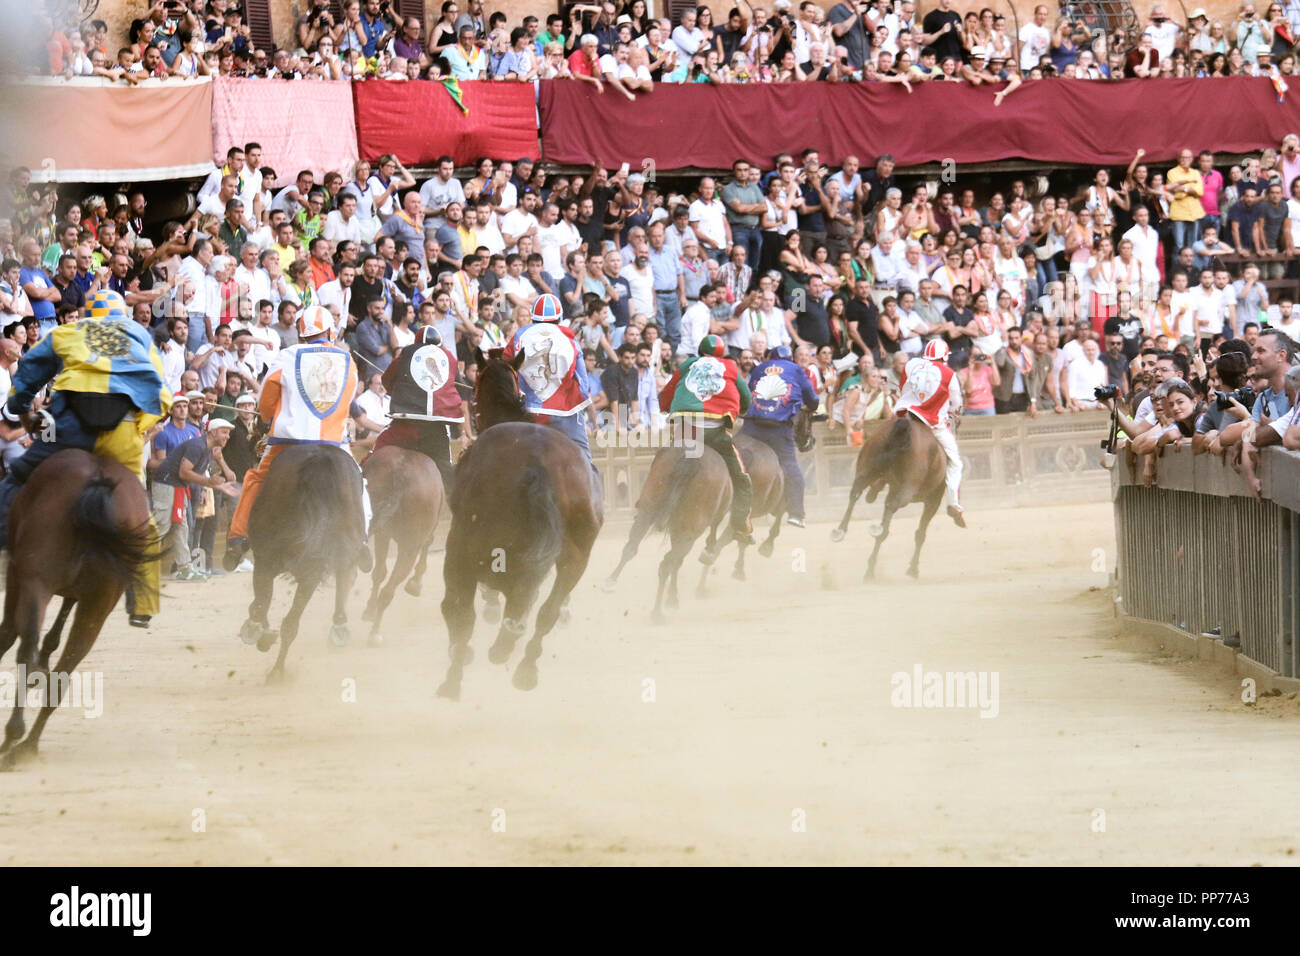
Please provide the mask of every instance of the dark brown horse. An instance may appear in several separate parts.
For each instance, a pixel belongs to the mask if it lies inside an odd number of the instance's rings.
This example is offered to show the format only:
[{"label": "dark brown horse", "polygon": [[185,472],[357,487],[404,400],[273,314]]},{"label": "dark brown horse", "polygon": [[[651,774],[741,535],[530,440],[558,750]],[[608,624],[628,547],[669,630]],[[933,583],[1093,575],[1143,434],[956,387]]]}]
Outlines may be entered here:
[{"label": "dark brown horse", "polygon": [[[752,481],[753,493],[750,518],[756,522],[760,517],[770,515],[773,519],[768,535],[757,549],[762,557],[771,557],[787,508],[787,498],[784,474],[776,453],[766,444],[756,439],[742,428],[734,441]],[[812,430],[813,409],[801,408],[794,420],[794,438],[797,451],[805,453],[810,452],[817,442]],[[747,544],[737,543],[738,553],[732,576],[738,580],[745,580],[744,558]],[[718,552],[735,539],[734,531],[728,525],[716,547]],[[701,578],[701,590],[705,580]]]},{"label": "dark brown horse", "polygon": [[846,510],[838,527],[831,532],[832,541],[843,541],[857,498],[866,490],[866,501],[873,502],[885,485],[889,488],[879,529],[871,529],[876,540],[869,559],[865,577],[873,579],[879,550],[888,534],[893,515],[899,509],[912,502],[923,502],[923,510],[915,537],[915,548],[907,573],[911,578],[919,575],[919,557],[928,526],[944,497],[945,485],[946,456],[928,425],[909,412],[873,431],[865,440],[857,459],[855,476]]},{"label": "dark brown horse", "polygon": [[[13,500],[9,529],[10,562],[7,572],[4,617],[0,625],[0,657],[18,640],[17,662],[20,668],[14,711],[6,726],[1,769],[11,769],[18,761],[36,754],[41,733],[75,670],[96,641],[104,621],[126,588],[140,585],[139,574],[144,561],[152,559],[156,539],[150,523],[150,505],[141,481],[121,464],[75,449],[57,452],[39,465]],[[35,678],[36,687],[45,691],[45,703],[26,738],[23,712],[26,678]],[[49,602],[56,593],[65,597],[58,621],[37,653],[41,626]],[[67,644],[52,675],[49,668],[49,656],[57,647],[63,621],[74,604],[76,610]]]},{"label": "dark brown horse", "polygon": [[660,562],[658,583],[652,619],[653,623],[664,623],[665,589],[668,609],[678,608],[677,576],[686,556],[698,538],[708,531],[707,548],[717,548],[717,527],[728,519],[732,496],[732,486],[726,466],[721,457],[700,441],[693,446],[663,448],[656,454],[637,504],[636,515],[619,563],[603,585],[604,591],[612,591],[622,570],[635,555],[643,538],[651,530],[667,531],[671,548]]},{"label": "dark brown horse", "polygon": [[[419,596],[428,555],[444,502],[444,487],[438,468],[428,455],[391,445],[381,448],[366,459],[363,470],[373,509],[371,532],[376,550],[370,595],[361,619],[372,622],[369,642],[373,647],[382,643],[379,631],[384,612],[393,599],[397,585],[410,574],[404,589],[413,596]],[[387,573],[387,553],[390,542],[398,546],[391,575]]]},{"label": "dark brown horse", "polygon": [[[365,538],[361,471],[353,459],[344,449],[328,444],[295,444],[278,455],[268,473],[249,517],[249,542],[256,554],[253,576],[254,596],[240,634],[242,640],[267,652],[279,636],[281,648],[267,679],[268,683],[283,677],[285,657],[298,632],[301,617],[313,593],[326,577],[333,574],[336,588],[331,643],[340,647],[349,640],[345,602],[357,572],[357,560]],[[277,633],[270,628],[267,617],[277,575],[290,574],[297,582],[293,602]]]},{"label": "dark brown horse", "polygon": [[473,413],[478,439],[457,463],[456,479],[450,500],[452,516],[444,563],[445,595],[441,606],[449,631],[450,661],[446,677],[437,694],[458,700],[464,668],[472,658],[469,645],[475,622],[475,589],[481,585],[505,595],[504,617],[488,658],[494,663],[506,663],[527,626],[527,619],[544,579],[554,567],[555,577],[550,592],[538,610],[533,635],[514,674],[513,684],[522,691],[535,688],[543,638],[553,629],[572,590],[584,572],[603,519],[603,497],[589,464],[578,444],[557,430],[526,421],[515,368],[501,359],[497,349],[479,362]]}]

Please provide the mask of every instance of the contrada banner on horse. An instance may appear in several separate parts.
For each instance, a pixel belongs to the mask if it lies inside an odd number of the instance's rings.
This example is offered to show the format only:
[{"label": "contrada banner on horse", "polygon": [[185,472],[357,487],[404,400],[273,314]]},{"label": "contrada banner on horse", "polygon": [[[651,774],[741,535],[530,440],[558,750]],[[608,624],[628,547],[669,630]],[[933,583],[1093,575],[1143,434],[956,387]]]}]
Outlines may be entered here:
[{"label": "contrada banner on horse", "polygon": [[326,171],[338,171],[348,178],[358,157],[356,132],[350,81],[279,82],[265,79],[217,77],[213,83],[210,142],[212,161],[223,164],[229,147],[252,142],[261,143],[265,157],[273,157],[282,182],[291,182],[299,169],[311,169],[320,181]]},{"label": "contrada banner on horse", "polygon": [[910,93],[896,84],[824,83],[753,85],[656,84],[653,93],[630,102],[610,89],[598,94],[591,85],[565,80],[540,81],[542,156],[557,164],[628,163],[635,169],[727,168],[738,156],[766,164],[777,152],[814,148],[830,163],[852,153],[870,164],[879,153],[891,153],[901,166],[949,161],[959,164],[1013,159],[1105,165],[1127,164],[1140,146],[1151,160],[1174,159],[1186,145],[1234,154],[1277,144],[1285,134],[1300,130],[1300,105],[1291,93],[1280,98],[1267,78],[1233,77],[1206,83],[1193,79],[1160,79],[1095,82],[1061,80],[1027,81],[995,107],[993,87],[948,83],[914,84]]},{"label": "contrada banner on horse", "polygon": [[145,80],[134,86],[111,85],[100,78],[8,77],[0,87],[0,125],[7,133],[0,141],[0,169],[29,166],[36,182],[135,182],[168,180],[204,175],[211,169],[211,136],[209,126],[213,84],[204,77],[188,81]]},{"label": "contrada banner on horse", "polygon": [[452,91],[439,82],[385,82],[377,81],[352,84],[356,116],[357,142],[361,156],[372,161],[383,153],[393,153],[405,165],[431,165],[440,155],[452,155],[458,165],[470,165],[482,155],[508,159],[535,155],[538,149],[537,118],[533,84],[522,83],[460,82],[459,91],[464,108],[458,105]]}]

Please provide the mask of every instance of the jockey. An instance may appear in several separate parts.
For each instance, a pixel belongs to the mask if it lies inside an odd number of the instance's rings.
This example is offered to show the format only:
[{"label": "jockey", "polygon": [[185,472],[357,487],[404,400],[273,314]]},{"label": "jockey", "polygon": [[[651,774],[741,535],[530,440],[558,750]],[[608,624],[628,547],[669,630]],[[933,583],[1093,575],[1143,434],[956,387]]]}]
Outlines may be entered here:
[{"label": "jockey", "polygon": [[897,416],[910,412],[930,427],[948,459],[945,475],[947,512],[961,528],[966,526],[959,498],[962,465],[955,437],[950,427],[950,415],[959,415],[962,407],[962,390],[956,375],[946,362],[950,350],[944,341],[936,339],[926,345],[922,356],[908,361],[900,378],[900,395],[895,410]]},{"label": "jockey", "polygon": [[786,346],[775,346],[768,351],[766,360],[754,368],[748,381],[753,401],[745,416],[743,433],[770,447],[776,454],[783,470],[788,522],[797,527],[805,527],[804,478],[796,457],[793,422],[801,407],[815,412],[820,402],[807,374],[792,359],[791,350]]},{"label": "jockey", "polygon": [[[235,570],[247,547],[248,521],[259,490],[275,458],[289,445],[300,443],[344,445],[351,398],[357,391],[357,370],[348,352],[332,344],[333,318],[327,309],[316,304],[300,311],[297,322],[298,344],[279,351],[263,383],[258,404],[258,414],[269,427],[267,449],[257,466],[246,471],[239,501],[233,517],[222,565],[227,571]],[[362,571],[368,571],[365,552],[361,559]]]},{"label": "jockey", "polygon": [[464,420],[460,395],[456,385],[457,358],[442,343],[441,336],[434,326],[424,326],[416,332],[415,342],[401,350],[383,374],[383,383],[390,396],[389,418],[393,421],[378,437],[373,450],[390,445],[406,448],[427,455],[437,465],[447,490],[451,487],[452,467],[448,429],[450,423],[462,424]]},{"label": "jockey", "polygon": [[[733,360],[727,357],[726,345],[718,335],[709,334],[700,341],[697,356],[685,359],[660,392],[660,408],[685,426],[701,430],[703,443],[718,453],[725,463],[733,485],[731,523],[736,540],[746,544],[754,544],[750,519],[752,485],[741,458],[732,441],[729,428],[751,405],[750,391]],[[717,553],[706,551],[700,560],[710,563]]]},{"label": "jockey", "polygon": [[507,345],[503,357],[508,363],[521,351],[525,355],[518,378],[526,409],[538,424],[548,424],[567,435],[580,445],[590,463],[591,454],[583,411],[590,403],[590,386],[586,378],[584,358],[572,332],[563,322],[563,309],[558,298],[550,293],[539,296],[533,307],[533,322],[516,331]]},{"label": "jockey", "polygon": [[[171,408],[173,397],[165,382],[162,360],[147,329],[132,320],[121,294],[105,289],[94,294],[84,305],[84,320],[56,327],[23,356],[12,376],[12,390],[0,413],[9,424],[26,423],[35,436],[30,449],[13,463],[0,488],[0,549],[7,546],[7,516],[14,496],[38,464],[56,452],[68,448],[82,449],[120,462],[144,482],[145,435]],[[159,609],[159,563],[156,558],[145,564],[143,586],[135,596],[131,624],[145,628]],[[31,409],[36,393],[53,380],[45,427],[37,431],[32,422]]]}]

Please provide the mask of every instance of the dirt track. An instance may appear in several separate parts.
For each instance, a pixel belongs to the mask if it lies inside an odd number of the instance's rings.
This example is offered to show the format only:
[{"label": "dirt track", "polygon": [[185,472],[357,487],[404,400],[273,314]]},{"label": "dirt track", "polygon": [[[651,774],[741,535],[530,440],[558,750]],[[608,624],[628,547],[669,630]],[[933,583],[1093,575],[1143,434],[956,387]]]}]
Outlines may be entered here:
[{"label": "dirt track", "polygon": [[[398,592],[380,649],[367,649],[354,601],[354,643],[341,651],[327,647],[328,602],[318,595],[290,657],[287,685],[262,686],[271,658],[236,640],[252,586],[248,575],[169,587],[163,615],[150,633],[132,630],[118,610],[85,665],[104,674],[105,712],[98,720],[63,711],[51,720],[39,759],[0,779],[0,861],[11,864],[859,863],[1236,864],[1292,862],[1289,820],[1300,778],[1295,761],[1296,707],[1243,707],[1235,678],[1202,664],[1136,653],[1116,638],[1105,577],[1091,570],[1095,547],[1114,555],[1109,505],[975,513],[966,532],[936,520],[918,584],[903,577],[916,515],[908,509],[883,552],[880,584],[860,583],[870,538],[859,520],[843,544],[831,545],[826,524],[784,531],[773,559],[750,558],[748,584],[731,581],[729,553],[703,601],[692,597],[699,564],[688,558],[682,608],[665,629],[647,624],[658,543],[648,543],[612,595],[594,587],[621,549],[624,528],[607,528],[574,601],[574,622],[549,637],[537,691],[521,694],[485,655],[496,629],[480,621],[459,704],[433,698],[448,656],[440,614],[441,558],[435,555],[421,601]],[[984,720],[973,709],[908,709],[891,706],[891,674],[924,670],[998,672],[999,714]],[[791,572],[795,547],[806,547],[806,573]],[[356,703],[342,701],[346,680],[355,680]],[[205,833],[193,830],[194,810],[203,810]],[[795,810],[803,810],[807,832],[794,831]],[[655,702],[643,702],[646,678],[653,680]],[[1105,832],[1093,832],[1097,809],[1105,812]]]}]

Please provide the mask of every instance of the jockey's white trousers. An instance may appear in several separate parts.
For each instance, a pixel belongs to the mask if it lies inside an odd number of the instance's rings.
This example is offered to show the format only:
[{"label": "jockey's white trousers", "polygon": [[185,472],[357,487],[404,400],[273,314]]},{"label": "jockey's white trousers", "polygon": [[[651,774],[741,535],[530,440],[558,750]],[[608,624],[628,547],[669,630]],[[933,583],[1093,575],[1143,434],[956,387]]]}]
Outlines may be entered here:
[{"label": "jockey's white trousers", "polygon": [[949,427],[932,427],[932,431],[944,452],[948,461],[945,473],[945,481],[946,485],[944,501],[945,506],[960,506],[959,492],[963,469],[961,458],[955,438]]}]

